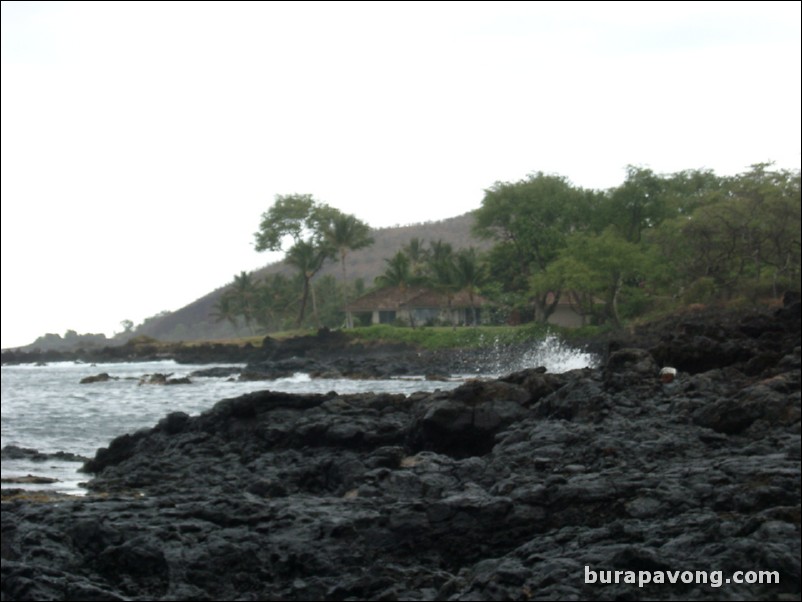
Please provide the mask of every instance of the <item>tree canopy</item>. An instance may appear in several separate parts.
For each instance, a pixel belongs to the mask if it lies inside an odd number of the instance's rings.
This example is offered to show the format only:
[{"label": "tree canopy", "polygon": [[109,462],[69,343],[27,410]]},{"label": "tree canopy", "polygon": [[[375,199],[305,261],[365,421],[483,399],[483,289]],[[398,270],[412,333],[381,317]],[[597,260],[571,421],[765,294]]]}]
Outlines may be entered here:
[{"label": "tree canopy", "polygon": [[[497,182],[486,191],[480,208],[475,211],[474,232],[492,243],[487,252],[455,248],[440,240],[426,241],[415,237],[385,261],[386,270],[374,281],[377,286],[429,285],[448,296],[467,290],[471,299],[478,294],[495,304],[495,315],[547,321],[560,304],[568,303],[589,323],[618,325],[645,312],[690,303],[707,303],[737,299],[746,302],[800,290],[800,171],[777,169],[770,164],[757,164],[734,176],[720,176],[705,168],[660,175],[645,167],[629,166],[621,185],[605,190],[587,190],[573,185],[566,177],[536,172],[517,182]],[[283,251],[296,276],[275,275],[258,282],[249,273],[238,274],[216,306],[216,317],[240,328],[274,330],[293,324],[340,326],[350,293],[364,284],[348,282],[347,262],[350,252],[373,243],[369,227],[356,218],[315,200],[310,194],[279,195],[263,216],[254,240],[257,250]],[[317,276],[327,260],[341,264],[339,283],[333,276]],[[309,299],[314,322],[305,316]]]},{"label": "tree canopy", "polygon": [[257,251],[286,251],[285,260],[297,270],[303,283],[297,325],[303,323],[308,299],[311,294],[315,319],[319,324],[315,291],[311,284],[312,280],[327,260],[339,257],[343,271],[343,284],[345,280],[345,258],[350,250],[358,249],[372,244],[368,225],[351,215],[318,201],[308,194],[277,195],[274,203],[262,216],[259,229],[255,234],[255,247]]},{"label": "tree canopy", "polygon": [[516,183],[497,183],[487,190],[481,206],[476,212],[475,232],[481,237],[493,239],[496,243],[490,254],[491,271],[501,278],[501,289],[518,295],[520,301],[532,298],[537,313],[544,322],[556,307],[560,295],[554,296],[549,290],[531,291],[531,277],[545,271],[565,246],[567,236],[573,231],[587,227],[590,222],[592,195],[574,186],[564,177],[537,172]]},{"label": "tree canopy", "polygon": [[784,289],[799,290],[800,268],[800,171],[773,170],[770,164],[757,164],[737,176],[721,177],[708,170],[690,170],[662,175],[643,167],[628,166],[623,184],[605,191],[587,191],[572,185],[567,179],[539,172],[515,183],[497,183],[488,190],[476,215],[475,232],[495,242],[488,256],[493,281],[489,287],[497,300],[525,310],[532,306],[534,317],[545,322],[560,301],[566,299],[592,321],[619,324],[625,317],[677,299],[708,302],[741,294],[778,296]]}]

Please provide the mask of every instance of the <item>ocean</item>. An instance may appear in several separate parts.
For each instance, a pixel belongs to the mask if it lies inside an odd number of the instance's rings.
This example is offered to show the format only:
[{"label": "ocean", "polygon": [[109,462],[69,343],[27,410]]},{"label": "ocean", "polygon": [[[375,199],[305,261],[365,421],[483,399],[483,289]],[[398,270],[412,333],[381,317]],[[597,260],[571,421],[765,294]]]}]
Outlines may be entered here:
[{"label": "ocean", "polygon": [[[498,351],[488,350],[487,369],[480,374],[457,375],[446,381],[428,381],[421,377],[385,380],[319,379],[300,373],[291,377],[268,381],[237,381],[235,377],[203,377],[189,376],[194,371],[226,365],[184,365],[172,361],[98,364],[63,362],[40,365],[29,364],[2,366],[2,447],[11,446],[36,450],[43,454],[68,453],[92,458],[97,449],[106,446],[115,437],[153,426],[168,413],[180,410],[194,416],[210,408],[218,401],[254,391],[267,389],[298,394],[336,392],[340,394],[372,392],[412,393],[418,391],[448,390],[457,387],[467,378],[494,377],[528,367],[545,366],[552,373],[595,365],[594,356],[564,346],[554,339],[546,339],[516,358],[501,357]],[[0,467],[3,479],[32,476],[58,480],[47,484],[18,484],[3,482],[3,488],[19,488],[82,495],[87,491],[80,485],[92,476],[78,471],[82,463],[55,459],[39,461],[30,458],[4,459]],[[139,384],[144,375],[168,374],[173,378],[190,377],[191,384],[169,385]],[[112,380],[80,385],[81,379],[106,372]]]}]

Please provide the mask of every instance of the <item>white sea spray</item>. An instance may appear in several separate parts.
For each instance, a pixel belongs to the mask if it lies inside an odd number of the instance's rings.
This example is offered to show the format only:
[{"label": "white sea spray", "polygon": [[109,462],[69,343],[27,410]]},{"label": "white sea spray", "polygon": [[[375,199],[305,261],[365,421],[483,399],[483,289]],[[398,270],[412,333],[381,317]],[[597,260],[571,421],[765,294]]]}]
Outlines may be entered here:
[{"label": "white sea spray", "polygon": [[[482,365],[476,373],[477,376],[492,378],[531,368],[544,367],[549,373],[562,373],[576,369],[597,367],[600,361],[598,356],[572,346],[553,334],[549,334],[542,339],[534,340],[528,344],[517,344],[504,343],[497,337],[490,341],[482,341],[481,351],[474,353],[482,358],[478,363]],[[476,364],[476,356],[473,360]]]}]

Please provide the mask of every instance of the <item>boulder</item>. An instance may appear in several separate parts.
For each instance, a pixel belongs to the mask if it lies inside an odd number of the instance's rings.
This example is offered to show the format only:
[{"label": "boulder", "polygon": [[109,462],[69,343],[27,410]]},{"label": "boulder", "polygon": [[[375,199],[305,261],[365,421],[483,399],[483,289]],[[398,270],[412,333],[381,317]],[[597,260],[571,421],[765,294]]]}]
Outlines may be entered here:
[{"label": "boulder", "polygon": [[117,377],[112,377],[107,373],[101,373],[99,374],[82,378],[79,382],[79,384],[91,384],[101,382],[106,382],[110,380],[117,380]]}]

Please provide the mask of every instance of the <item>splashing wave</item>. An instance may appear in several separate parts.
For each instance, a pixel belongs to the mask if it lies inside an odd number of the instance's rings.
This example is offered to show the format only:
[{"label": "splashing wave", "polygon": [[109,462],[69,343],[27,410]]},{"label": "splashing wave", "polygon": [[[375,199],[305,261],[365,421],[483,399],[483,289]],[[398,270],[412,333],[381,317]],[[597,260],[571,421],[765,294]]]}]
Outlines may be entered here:
[{"label": "splashing wave", "polygon": [[483,360],[482,376],[493,377],[499,377],[514,372],[530,368],[545,367],[550,373],[561,373],[580,368],[595,367],[599,364],[599,358],[595,355],[570,346],[555,335],[551,334],[529,346],[503,344],[496,340],[485,348],[486,356]]}]

